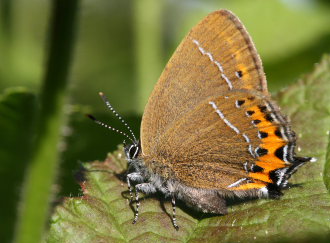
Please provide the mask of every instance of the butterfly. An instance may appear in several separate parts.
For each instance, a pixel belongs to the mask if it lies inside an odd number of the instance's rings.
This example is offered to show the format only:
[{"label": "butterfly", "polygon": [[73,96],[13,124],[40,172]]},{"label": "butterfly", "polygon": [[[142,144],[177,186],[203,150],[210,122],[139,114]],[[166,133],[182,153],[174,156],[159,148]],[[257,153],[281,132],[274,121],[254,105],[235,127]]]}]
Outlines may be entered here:
[{"label": "butterfly", "polygon": [[131,136],[110,127],[90,116],[96,122],[119,132],[128,137],[133,142],[123,147],[128,161],[127,182],[132,200],[134,199],[132,187],[135,187],[135,199],[136,203],[134,223],[137,221],[139,213],[139,192],[146,194],[161,193],[171,199],[173,207],[172,223],[178,229],[175,214],[176,200],[182,200],[187,206],[206,213],[227,214],[226,199],[234,197],[243,198],[279,198],[282,194],[281,190],[287,187],[289,178],[300,166],[315,159],[308,157],[297,157],[295,153],[296,137],[287,118],[281,114],[280,109],[272,99],[267,89],[267,83],[261,61],[249,34],[238,18],[228,10],[219,10],[210,14],[194,27],[183,40],[169,61],[154,88],[145,108],[141,125],[141,137],[139,141],[128,126],[113,108],[102,92],[101,96],[107,105],[122,121],[130,131]]}]

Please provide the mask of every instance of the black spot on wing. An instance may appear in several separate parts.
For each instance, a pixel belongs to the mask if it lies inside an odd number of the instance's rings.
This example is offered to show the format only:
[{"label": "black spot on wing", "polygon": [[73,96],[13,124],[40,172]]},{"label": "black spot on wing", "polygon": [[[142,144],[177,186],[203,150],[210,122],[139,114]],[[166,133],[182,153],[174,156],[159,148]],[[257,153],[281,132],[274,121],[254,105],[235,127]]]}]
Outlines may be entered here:
[{"label": "black spot on wing", "polygon": [[268,137],[268,133],[266,132],[258,131],[258,134],[259,138],[264,139],[262,138],[267,138]]},{"label": "black spot on wing", "polygon": [[241,70],[237,70],[239,71],[236,71],[236,75],[238,78],[242,78],[243,76],[243,72]]},{"label": "black spot on wing", "polygon": [[275,133],[274,133],[277,137],[282,138],[282,134],[280,130],[280,129],[277,128],[275,131]]},{"label": "black spot on wing", "polygon": [[262,105],[259,105],[258,107],[261,112],[264,113],[267,111],[267,107]]},{"label": "black spot on wing", "polygon": [[275,156],[282,160],[284,160],[284,146],[283,146],[279,148],[275,151]]},{"label": "black spot on wing", "polygon": [[264,148],[260,148],[260,147],[255,150],[255,151],[258,157],[264,156],[264,155],[268,154],[268,150]]},{"label": "black spot on wing", "polygon": [[252,110],[248,110],[246,113],[247,116],[251,116],[256,112]]},{"label": "black spot on wing", "polygon": [[251,172],[255,173],[260,172],[261,172],[265,169],[257,165],[252,165],[251,168]]},{"label": "black spot on wing", "polygon": [[238,100],[237,99],[236,104],[238,107],[242,106],[245,102],[245,100]]},{"label": "black spot on wing", "polygon": [[261,120],[257,119],[255,120],[254,120],[251,122],[255,125],[259,124],[260,122],[261,124]]},{"label": "black spot on wing", "polygon": [[270,122],[273,122],[274,121],[273,116],[269,113],[265,115],[265,119]]}]

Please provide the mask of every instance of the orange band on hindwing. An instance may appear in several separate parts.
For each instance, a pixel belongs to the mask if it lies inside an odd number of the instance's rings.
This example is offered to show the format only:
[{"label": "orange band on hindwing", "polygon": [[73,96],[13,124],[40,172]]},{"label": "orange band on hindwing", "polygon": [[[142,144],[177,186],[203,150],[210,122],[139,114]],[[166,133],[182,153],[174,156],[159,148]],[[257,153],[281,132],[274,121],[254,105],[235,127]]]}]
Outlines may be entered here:
[{"label": "orange band on hindwing", "polygon": [[268,102],[264,105],[256,104],[253,95],[245,100],[246,101],[247,108],[246,113],[254,127],[258,128],[258,133],[257,135],[260,140],[260,144],[255,151],[258,158],[255,164],[258,168],[249,170],[247,171],[250,182],[245,184],[241,184],[231,188],[231,190],[237,190],[256,189],[264,187],[271,183],[277,183],[271,178],[270,174],[272,171],[286,167],[288,167],[292,163],[284,161],[281,157],[277,155],[277,151],[285,146],[289,143],[283,136],[280,128],[285,125],[286,120],[282,117],[277,117],[271,107],[267,107]]},{"label": "orange band on hindwing", "polygon": [[231,188],[231,190],[247,190],[256,189],[260,189],[267,186],[268,183],[262,182],[263,181],[259,181],[257,182],[249,183],[241,185],[240,186]]},{"label": "orange band on hindwing", "polygon": [[257,173],[249,173],[249,177],[258,180],[269,183],[275,183],[270,177],[270,172],[282,168],[287,167],[290,163],[286,162],[280,158],[276,154],[277,150],[289,143],[281,136],[280,128],[281,124],[277,124],[282,121],[275,121],[278,123],[275,123],[272,116],[270,111],[268,111],[266,106],[255,106],[251,108],[254,112],[251,116],[254,122],[256,120],[261,121],[254,125],[259,128],[259,137],[261,141],[260,147],[267,150],[267,153],[259,157],[258,162],[257,160],[256,165],[261,167],[264,171]]}]

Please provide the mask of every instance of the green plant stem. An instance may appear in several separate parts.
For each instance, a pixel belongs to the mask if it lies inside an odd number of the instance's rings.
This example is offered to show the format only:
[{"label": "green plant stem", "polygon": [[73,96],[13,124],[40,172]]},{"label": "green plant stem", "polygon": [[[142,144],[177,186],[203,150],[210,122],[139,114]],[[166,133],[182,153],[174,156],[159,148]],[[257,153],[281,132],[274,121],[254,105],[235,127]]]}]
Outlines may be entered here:
[{"label": "green plant stem", "polygon": [[30,243],[40,242],[45,228],[45,223],[49,214],[49,204],[52,198],[52,187],[55,179],[59,161],[58,148],[61,138],[60,131],[65,121],[65,114],[63,109],[66,99],[66,92],[68,84],[69,69],[72,57],[73,49],[75,25],[79,0],[54,0],[52,4],[52,16],[50,26],[50,40],[48,52],[48,61],[41,91],[40,100],[40,110],[37,119],[37,135],[34,154],[33,155],[26,175],[25,182],[22,194],[20,213],[16,229],[15,242]]}]

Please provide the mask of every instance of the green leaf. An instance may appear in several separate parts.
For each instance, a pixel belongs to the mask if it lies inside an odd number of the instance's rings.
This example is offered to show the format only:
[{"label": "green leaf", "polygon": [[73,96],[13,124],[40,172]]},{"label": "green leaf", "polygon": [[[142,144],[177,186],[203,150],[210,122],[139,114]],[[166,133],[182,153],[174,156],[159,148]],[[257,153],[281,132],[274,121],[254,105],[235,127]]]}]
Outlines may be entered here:
[{"label": "green leaf", "polygon": [[13,237],[15,221],[17,215],[17,211],[20,194],[20,188],[23,182],[23,176],[28,165],[28,162],[31,151],[32,143],[34,136],[33,129],[34,115],[36,111],[36,96],[24,88],[12,88],[7,90],[0,95],[0,131],[1,136],[0,145],[0,159],[1,163],[0,170],[0,190],[3,196],[3,200],[1,202],[2,210],[0,220],[0,233],[2,242],[11,242]]},{"label": "green leaf", "polygon": [[81,183],[83,196],[75,198],[65,198],[63,203],[57,206],[51,220],[50,231],[47,238],[47,242],[220,242],[271,242],[281,241],[292,242],[315,240],[325,240],[329,233],[330,225],[330,198],[328,189],[330,184],[329,161],[329,152],[330,96],[330,59],[327,55],[316,67],[314,72],[282,92],[278,97],[279,102],[284,110],[291,118],[294,129],[297,133],[298,139],[299,155],[312,156],[317,157],[318,161],[304,166],[292,177],[291,182],[295,185],[284,192],[284,196],[278,200],[262,199],[230,204],[229,214],[224,216],[217,216],[198,214],[180,204],[177,210],[177,218],[180,228],[178,232],[173,228],[170,217],[171,207],[168,201],[163,208],[158,196],[141,200],[140,216],[139,221],[133,226],[133,212],[129,205],[127,190],[127,186],[121,175],[125,171],[126,165],[122,148],[109,155],[105,161],[83,164],[86,170],[85,177]]}]

